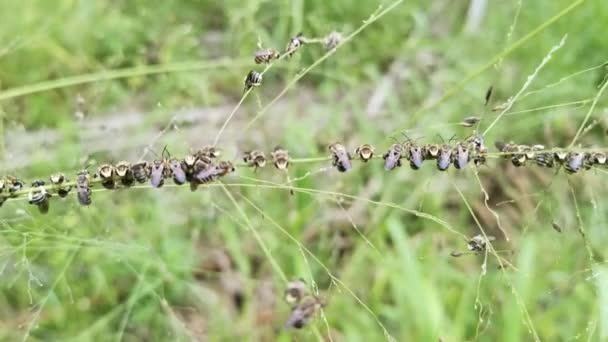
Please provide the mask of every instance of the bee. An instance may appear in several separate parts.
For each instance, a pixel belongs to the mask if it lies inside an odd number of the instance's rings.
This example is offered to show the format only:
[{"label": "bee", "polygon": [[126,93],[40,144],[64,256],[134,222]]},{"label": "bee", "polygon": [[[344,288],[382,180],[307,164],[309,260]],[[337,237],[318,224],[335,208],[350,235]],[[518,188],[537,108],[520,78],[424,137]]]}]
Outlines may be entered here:
[{"label": "bee", "polygon": [[403,144],[396,144],[392,144],[388,152],[383,155],[383,159],[385,160],[384,167],[385,170],[388,171],[392,170],[397,167],[401,167],[401,161],[403,150]]},{"label": "bee", "polygon": [[4,178],[0,178],[0,207],[2,206],[5,201],[6,201],[7,197],[1,194],[4,192],[4,191],[6,183]]},{"label": "bee", "polygon": [[495,143],[495,147],[502,153],[504,153],[503,158],[507,159],[512,157],[512,153],[517,151],[517,146],[513,143],[512,142],[506,143],[500,141],[496,141]]},{"label": "bee", "polygon": [[32,183],[32,187],[28,193],[28,201],[29,203],[37,206],[40,212],[40,213],[44,214],[48,213],[49,209],[49,200],[48,200],[51,196],[46,190],[44,186],[45,182],[40,180]]},{"label": "bee", "polygon": [[293,308],[291,313],[285,325],[286,328],[293,328],[300,329],[304,327],[314,316],[319,310],[325,306],[325,304],[321,299],[314,296],[308,295],[301,299],[298,305]]},{"label": "bee", "polygon": [[289,304],[292,305],[299,303],[304,296],[308,295],[308,292],[306,284],[303,279],[296,279],[291,281],[287,284],[287,288],[285,289],[284,296],[285,301]]},{"label": "bee", "polygon": [[243,90],[247,91],[254,87],[260,86],[262,82],[263,76],[259,73],[253,70],[251,70],[248,74],[244,81],[245,85],[245,89]]},{"label": "bee", "polygon": [[219,178],[224,176],[229,173],[234,171],[234,167],[231,162],[227,161],[221,161],[216,165],[211,165],[205,168],[200,171],[195,175],[195,179],[199,184],[203,184],[212,182]]},{"label": "bee", "polygon": [[291,38],[290,39],[285,50],[285,55],[286,53],[288,57],[291,57],[295,52],[297,50],[305,43],[302,31],[295,36]]},{"label": "bee", "polygon": [[197,158],[206,160],[209,159],[216,159],[220,157],[221,155],[221,150],[218,148],[214,146],[206,146],[196,152],[196,154],[195,154]]},{"label": "bee", "polygon": [[455,150],[454,149],[453,163],[455,168],[457,169],[461,169],[465,168],[470,160],[470,152],[468,147],[464,142],[463,144],[462,142],[457,144]]},{"label": "bee", "polygon": [[407,154],[406,155],[409,162],[411,168],[415,170],[420,169],[423,163],[424,158],[423,157],[423,148],[419,146],[412,142],[407,142],[405,146]]},{"label": "bee", "polygon": [[94,176],[96,178],[100,178],[102,186],[107,189],[112,189],[115,187],[114,176],[115,171],[114,167],[110,164],[104,164],[100,166],[98,170]]},{"label": "bee", "polygon": [[358,155],[360,159],[364,162],[366,162],[373,158],[374,152],[375,152],[374,147],[368,144],[363,144],[355,149],[354,153]]},{"label": "bee", "polygon": [[54,174],[49,177],[50,183],[57,189],[57,193],[59,197],[64,198],[68,195],[71,190],[72,187],[70,185],[66,186],[62,184],[68,182],[68,180],[65,176],[65,175],[61,173],[56,173],[58,174]]},{"label": "bee", "polygon": [[263,168],[266,164],[266,158],[264,153],[265,152],[253,150],[255,151],[251,151],[245,152],[243,159],[246,164],[251,167],[259,168]]},{"label": "bee", "polygon": [[178,160],[173,158],[169,160],[168,159],[167,164],[175,184],[180,185],[184,184],[186,182],[187,178],[185,170],[182,167],[182,163]]},{"label": "bee", "polygon": [[444,144],[439,147],[437,158],[437,164],[436,162],[437,168],[441,171],[446,171],[449,167],[451,163],[452,159],[452,150],[453,150],[451,146],[447,144]]},{"label": "bee", "polygon": [[276,146],[271,154],[272,159],[274,164],[277,169],[281,170],[285,170],[288,168],[289,164],[289,156],[288,151],[284,149],[280,146]]},{"label": "bee", "polygon": [[554,159],[557,163],[561,164],[565,163],[568,156],[568,152],[562,150],[558,150],[554,152]]},{"label": "bee", "polygon": [[462,126],[467,127],[472,127],[472,126],[482,120],[480,119],[482,118],[473,116],[471,117],[465,117],[461,123]]},{"label": "bee", "polygon": [[[535,153],[535,157],[534,159],[537,165],[543,167],[548,167],[550,168],[554,166],[554,154],[549,152],[543,152],[541,153],[537,152]],[[538,145],[536,146],[540,146],[542,145]]]},{"label": "bee", "polygon": [[15,192],[16,192],[24,188],[24,184],[23,181],[13,176],[8,175],[5,179],[5,183],[4,186],[8,191],[12,196]]},{"label": "bee", "polygon": [[586,153],[582,152],[576,152],[575,151],[568,153],[566,160],[565,167],[565,168],[568,173],[575,173],[581,170],[583,166],[584,162],[586,158]]},{"label": "bee", "polygon": [[529,154],[531,150],[530,146],[524,145],[518,145],[515,147],[515,151],[520,153],[516,153],[512,155],[511,160],[512,164],[517,167],[519,167],[524,166],[527,159],[528,152]]},{"label": "bee", "polygon": [[254,60],[256,64],[260,64],[264,63],[266,64],[270,63],[273,59],[277,59],[281,56],[277,50],[270,48],[266,49],[264,49],[257,51],[254,55]]},{"label": "bee", "polygon": [[327,36],[326,36],[324,41],[325,49],[328,51],[332,50],[338,47],[338,45],[342,42],[343,38],[343,35],[339,32],[333,31]]},{"label": "bee", "polygon": [[181,163],[182,163],[182,169],[184,170],[187,182],[191,182],[192,181],[194,173],[195,173],[195,166],[197,162],[199,159],[194,155],[190,154],[185,156]]},{"label": "bee", "polygon": [[141,183],[145,183],[150,176],[150,167],[148,162],[144,161],[139,161],[141,162],[136,163],[131,166],[131,171],[134,178],[137,182]]},{"label": "bee", "polygon": [[133,171],[129,162],[125,161],[121,161],[116,164],[114,172],[124,186],[132,186],[135,180]]},{"label": "bee", "polygon": [[331,152],[333,157],[333,166],[335,166],[339,172],[345,172],[353,168],[351,163],[352,157],[343,145],[339,143],[334,143],[328,146]]},{"label": "bee", "polygon": [[150,181],[151,185],[155,188],[161,188],[164,184],[164,180],[166,172],[166,164],[165,160],[157,160],[152,161],[154,162],[150,166]]},{"label": "bee", "polygon": [[189,176],[190,187],[191,191],[195,191],[201,183],[196,176],[205,171],[213,166],[210,160],[207,162],[203,160],[199,159],[195,159],[194,164],[191,169],[187,171],[187,177]]},{"label": "bee", "polygon": [[495,240],[495,237],[491,236],[487,236],[487,240],[483,235],[479,234],[470,239],[467,244],[467,248],[471,251],[478,253],[480,252],[484,252],[486,249],[488,242]]},{"label": "bee", "polygon": [[92,192],[90,186],[90,178],[89,173],[86,169],[81,171],[77,174],[76,187],[78,200],[81,205],[86,206],[90,205],[92,202],[91,196]]}]

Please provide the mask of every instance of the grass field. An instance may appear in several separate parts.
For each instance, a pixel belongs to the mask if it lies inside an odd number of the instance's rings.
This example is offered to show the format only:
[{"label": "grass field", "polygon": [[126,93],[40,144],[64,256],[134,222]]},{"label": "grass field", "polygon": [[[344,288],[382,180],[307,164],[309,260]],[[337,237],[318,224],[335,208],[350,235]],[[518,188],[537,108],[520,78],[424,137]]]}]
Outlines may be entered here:
[{"label": "grass field", "polygon": [[[49,214],[44,215],[26,201],[9,201],[0,208],[0,340],[65,341],[239,341],[243,340],[424,341],[608,341],[608,226],[606,168],[572,174],[533,166],[517,168],[503,158],[490,158],[485,166],[439,172],[431,161],[415,172],[407,165],[387,173],[379,160],[353,162],[353,170],[339,174],[326,158],[328,145],[339,140],[351,150],[363,143],[373,144],[381,155],[404,133],[424,144],[465,138],[474,131],[458,124],[464,117],[484,115],[479,128],[493,154],[495,140],[558,147],[608,148],[608,102],[603,81],[608,73],[607,3],[597,0],[486,1],[414,0],[349,0],[206,1],[202,0],[122,1],[25,0],[0,2],[0,172],[32,181],[61,170],[72,179],[83,166],[93,172],[101,163],[155,158],[165,147],[177,157],[218,140],[226,159],[237,160],[248,148],[269,151],[281,144],[296,160],[284,174],[270,165],[258,170],[243,168],[195,192],[168,182],[161,190],[146,186],[110,192],[96,186],[91,207],[80,206],[72,193],[67,199],[51,198]],[[300,278],[327,303],[302,330],[284,328],[291,309],[282,297],[287,281]],[[299,31],[314,42],[304,45],[290,58],[279,59],[264,73],[262,85],[243,95],[243,80],[250,70],[265,70],[252,60],[258,45],[282,50]],[[495,237],[485,252],[452,257],[452,251],[467,251],[467,241],[478,233]],[[326,51],[322,41],[331,31],[341,32],[344,39],[336,50]],[[484,107],[484,94],[491,85],[494,95]]]}]

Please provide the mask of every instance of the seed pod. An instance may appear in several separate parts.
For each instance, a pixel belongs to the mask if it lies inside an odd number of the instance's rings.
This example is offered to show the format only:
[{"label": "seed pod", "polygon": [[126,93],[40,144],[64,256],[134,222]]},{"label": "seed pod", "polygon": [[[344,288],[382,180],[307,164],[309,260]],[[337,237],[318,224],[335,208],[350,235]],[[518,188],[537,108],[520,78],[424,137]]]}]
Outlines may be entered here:
[{"label": "seed pod", "polygon": [[176,159],[171,159],[166,163],[168,163],[170,172],[175,184],[180,185],[184,184],[185,183],[187,179],[185,170],[182,167],[182,165],[180,161]]},{"label": "seed pod", "polygon": [[68,180],[63,173],[54,174],[49,177],[50,183],[57,189],[57,193],[59,197],[64,198],[68,195],[72,188],[73,187],[69,185],[65,185],[63,184],[68,182]]},{"label": "seed pod", "polygon": [[131,166],[131,169],[133,176],[136,181],[140,183],[145,183],[148,179],[150,176],[150,167],[147,161],[141,161]]},{"label": "seed pod", "polygon": [[270,63],[273,59],[277,59],[281,56],[277,50],[270,48],[266,48],[268,49],[264,49],[257,51],[254,55],[254,60],[256,64],[260,64],[264,63],[266,64]]},{"label": "seed pod", "polygon": [[263,78],[262,74],[259,73],[253,70],[251,70],[248,74],[244,81],[245,85],[245,91],[247,91],[252,88],[255,87],[260,86]]},{"label": "seed pod", "polygon": [[88,170],[83,170],[78,173],[76,183],[77,196],[80,204],[84,206],[89,206],[92,202],[91,196],[92,192],[90,186],[90,178]]},{"label": "seed pod", "polygon": [[553,229],[560,233],[562,232],[562,230],[561,226],[560,226],[554,221],[553,220],[552,225]]},{"label": "seed pod", "polygon": [[403,144],[393,144],[388,151],[388,152],[383,155],[383,159],[385,160],[384,167],[385,170],[388,171],[392,170],[397,167],[401,167],[401,161],[403,150]]},{"label": "seed pod", "polygon": [[437,159],[437,168],[441,171],[446,171],[449,167],[451,163],[452,159],[452,147],[446,144],[443,144],[439,149]]},{"label": "seed pod", "polygon": [[465,253],[463,253],[459,251],[452,251],[450,254],[450,256],[455,257],[459,257],[463,255]]},{"label": "seed pod", "polygon": [[578,172],[582,169],[584,160],[585,160],[586,153],[582,152],[577,152],[573,151],[573,152],[568,153],[566,160],[565,167],[566,171],[571,174],[574,173]]},{"label": "seed pod", "polygon": [[121,161],[116,164],[115,168],[115,172],[116,176],[120,179],[122,185],[127,186],[132,186],[135,180],[131,167],[130,163],[126,161]]},{"label": "seed pod", "polygon": [[472,116],[472,117],[465,117],[461,123],[462,126],[467,127],[471,127],[475,124],[479,122],[482,119],[479,117]]},{"label": "seed pod", "polygon": [[333,159],[333,164],[339,172],[345,172],[352,169],[352,165],[351,160],[352,158],[350,154],[342,144],[338,143],[334,143],[329,146],[329,150],[331,151]]},{"label": "seed pod", "polygon": [[243,160],[249,167],[262,168],[266,165],[266,158],[264,152],[255,150],[251,151],[245,152]]},{"label": "seed pod", "polygon": [[95,175],[96,178],[100,178],[102,186],[107,189],[112,189],[115,187],[115,183],[113,178],[114,176],[114,167],[110,164],[104,164],[99,167],[99,168],[96,174]]},{"label": "seed pod", "polygon": [[464,169],[467,165],[470,160],[470,156],[468,146],[465,145],[467,144],[462,143],[458,143],[455,148],[454,153],[453,163],[455,168],[458,169]]},{"label": "seed pod", "polygon": [[358,155],[360,159],[364,162],[366,162],[373,158],[374,152],[375,152],[374,147],[369,144],[363,144],[355,149],[354,153]]},{"label": "seed pod", "polygon": [[271,154],[272,159],[274,164],[277,169],[281,170],[285,170],[288,168],[289,164],[289,156],[288,151],[279,146],[276,146]]}]

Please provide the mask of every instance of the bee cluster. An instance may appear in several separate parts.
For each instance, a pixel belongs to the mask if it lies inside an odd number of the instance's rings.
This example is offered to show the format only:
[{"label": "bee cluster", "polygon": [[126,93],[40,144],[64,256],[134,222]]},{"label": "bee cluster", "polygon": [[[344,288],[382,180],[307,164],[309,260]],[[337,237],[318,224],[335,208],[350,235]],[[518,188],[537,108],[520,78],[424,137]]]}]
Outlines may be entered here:
[{"label": "bee cluster", "polygon": [[[234,166],[230,161],[218,160],[221,153],[219,149],[212,146],[207,146],[181,159],[173,158],[166,153],[161,157],[150,162],[144,161],[133,163],[122,161],[115,164],[101,164],[93,175],[86,169],[79,171],[74,182],[70,182],[64,174],[57,173],[50,176],[48,184],[42,180],[35,180],[27,190],[27,197],[30,204],[36,205],[41,213],[47,213],[49,209],[49,198],[56,195],[64,199],[74,188],[80,205],[87,206],[92,203],[92,187],[96,184],[100,184],[103,188],[112,189],[128,188],[137,183],[144,183],[149,181],[153,188],[161,188],[167,179],[172,179],[175,184],[180,185],[188,182],[192,191],[196,190],[199,185],[212,182],[234,171]],[[25,183],[12,175],[0,179],[0,205],[10,198],[15,198],[20,196]]]},{"label": "bee cluster", "polygon": [[[0,178],[0,207],[8,198],[26,197],[31,204],[37,206],[42,213],[48,212],[50,198],[55,195],[64,199],[74,188],[79,203],[84,206],[91,205],[92,186],[99,185],[106,189],[128,188],[138,183],[142,184],[148,182],[154,188],[161,188],[167,179],[178,185],[189,183],[191,191],[195,191],[200,185],[210,183],[236,170],[232,162],[219,159],[221,151],[213,146],[206,146],[180,159],[172,157],[165,149],[160,157],[151,161],[107,163],[99,166],[95,173],[91,174],[86,169],[78,172],[73,183],[62,173],[52,174],[47,181],[35,180],[26,190],[24,182],[16,177],[10,176]],[[489,155],[481,135],[474,134],[461,141],[421,144],[406,137],[406,141],[393,143],[382,156],[385,171],[390,171],[401,166],[404,159],[414,171],[420,169],[425,161],[434,160],[438,170],[446,172],[452,164],[457,169],[464,169],[471,163],[477,166],[486,164],[487,158],[499,155],[510,160],[515,166],[520,167],[530,162],[543,167],[564,167],[568,175],[596,167],[604,167],[608,165],[608,152],[588,149],[583,150],[547,149],[541,145],[519,145],[512,142],[507,143],[499,142],[494,143],[500,153]],[[339,172],[346,172],[353,169],[353,161],[358,160],[365,163],[381,156],[375,156],[376,149],[371,144],[364,144],[357,147],[352,153],[339,141],[328,145],[329,153],[328,159]],[[268,155],[261,150],[251,150],[244,153],[242,165],[246,167],[263,168],[271,162],[276,169],[287,172],[292,160],[287,149],[277,145]],[[318,161],[326,158],[311,158]]]},{"label": "bee cluster", "polygon": [[304,281],[300,279],[298,279],[288,282],[284,296],[286,303],[291,306],[291,313],[285,325],[286,328],[291,328],[300,329],[307,325],[325,305],[325,302],[320,298],[314,295],[310,294]]},{"label": "bee cluster", "polygon": [[[269,64],[276,60],[291,57],[306,44],[313,43],[322,43],[327,51],[335,50],[343,41],[343,37],[341,33],[333,31],[324,38],[320,39],[310,38],[306,38],[301,32],[289,39],[284,50],[281,52],[274,48],[259,48],[253,55],[255,64]],[[263,76],[263,72],[251,70],[247,75],[244,81],[245,86],[243,90],[247,91],[262,84]]]},{"label": "bee cluster", "polygon": [[452,163],[456,169],[464,169],[472,160],[476,166],[486,163],[487,148],[485,147],[483,139],[480,135],[476,134],[454,144],[445,143],[439,144],[426,144],[420,145],[408,138],[403,142],[393,144],[386,153],[382,156],[384,160],[384,169],[388,171],[392,170],[402,165],[402,159],[407,160],[412,169],[417,170],[421,168],[424,161],[429,160],[435,160],[437,169],[441,171],[446,171]]},{"label": "bee cluster", "polygon": [[506,143],[498,141],[495,144],[496,148],[502,153],[505,159],[510,159],[512,164],[517,167],[525,166],[528,162],[533,163],[538,166],[550,168],[563,166],[567,173],[571,174],[576,173],[582,170],[588,170],[594,167],[606,167],[608,159],[608,152],[598,150],[594,151],[588,151],[574,150],[568,151],[561,148],[546,149],[544,145],[530,145],[516,144],[512,142]]}]

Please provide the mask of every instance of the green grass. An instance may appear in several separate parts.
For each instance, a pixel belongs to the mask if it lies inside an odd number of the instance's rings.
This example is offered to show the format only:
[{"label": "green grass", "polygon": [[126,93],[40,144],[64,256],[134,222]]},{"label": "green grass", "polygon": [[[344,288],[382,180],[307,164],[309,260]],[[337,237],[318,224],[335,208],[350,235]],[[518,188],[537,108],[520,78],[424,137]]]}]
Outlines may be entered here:
[{"label": "green grass", "polygon": [[[570,176],[536,168],[515,168],[500,160],[490,159],[489,167],[479,168],[479,182],[472,170],[439,172],[430,164],[415,172],[406,166],[390,173],[382,170],[379,160],[355,164],[355,171],[339,175],[324,162],[292,163],[288,177],[299,178],[292,196],[283,185],[287,175],[272,169],[242,170],[218,184],[193,192],[177,187],[94,193],[92,207],[79,207],[74,198],[52,200],[50,214],[42,215],[24,201],[7,202],[0,210],[0,340],[267,340],[376,341],[391,337],[399,341],[525,341],[608,340],[608,304],[605,247],[608,242],[605,173],[592,171]],[[247,95],[220,141],[229,159],[237,151],[256,147],[268,152],[279,143],[297,158],[326,156],[328,144],[338,140],[353,148],[362,143],[373,143],[380,154],[390,146],[390,135],[406,127],[408,136],[430,142],[471,133],[455,123],[467,116],[484,114],[482,132],[498,114],[489,110],[517,93],[551,49],[568,33],[566,42],[532,80],[529,87],[485,137],[489,146],[499,139],[566,147],[577,137],[577,145],[607,147],[605,78],[608,42],[604,37],[608,6],[599,1],[523,1],[514,26],[519,1],[490,1],[478,32],[464,33],[468,1],[405,1],[363,29],[331,55],[318,44],[307,45],[292,58],[277,62],[264,76],[264,84]],[[374,13],[391,8],[392,1],[343,1],[207,1],[117,2],[25,0],[0,2],[0,97],[3,149],[0,171],[32,180],[60,170],[72,177],[89,155],[103,162],[138,157],[142,152],[141,136],[155,136],[178,111],[235,106],[241,99],[245,74],[255,66],[251,58],[257,43],[283,50],[288,38],[301,31],[317,39],[332,31],[355,32]],[[321,317],[301,331],[283,330],[290,308],[281,299],[286,279],[301,278],[315,283],[328,302]],[[176,155],[189,150],[185,142],[212,143],[229,110],[217,122],[194,122],[194,137],[187,137],[190,122],[178,122],[179,130],[170,130],[153,145],[159,152],[165,144]],[[449,252],[466,249],[466,238],[480,233],[474,216],[486,234],[494,236],[493,249],[514,267],[500,269],[495,253],[451,257]],[[145,114],[136,125],[114,132],[85,126],[98,120],[111,125],[131,109]],[[49,130],[58,136],[50,150],[26,147],[27,140]],[[375,117],[368,116],[369,100],[388,81],[384,102]],[[486,208],[480,182],[489,195],[488,206],[497,213],[510,241],[505,240],[492,213]],[[483,95],[490,84],[496,90],[491,104],[484,110]],[[583,135],[576,135],[587,116],[598,124]],[[78,95],[85,99],[82,123],[74,115]],[[217,255],[229,258],[230,270],[217,271]],[[245,298],[241,308],[235,306],[235,289]],[[561,234],[551,228],[554,221],[564,229]],[[25,160],[24,167],[13,167],[14,160]],[[579,107],[565,104],[585,99]]]}]

